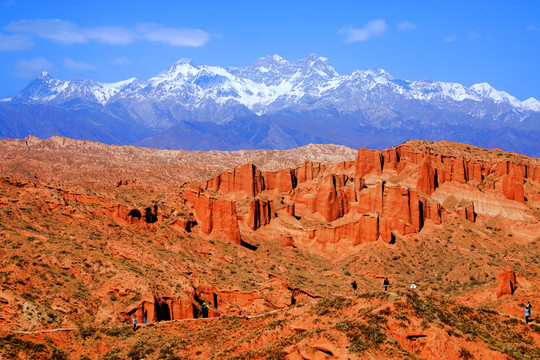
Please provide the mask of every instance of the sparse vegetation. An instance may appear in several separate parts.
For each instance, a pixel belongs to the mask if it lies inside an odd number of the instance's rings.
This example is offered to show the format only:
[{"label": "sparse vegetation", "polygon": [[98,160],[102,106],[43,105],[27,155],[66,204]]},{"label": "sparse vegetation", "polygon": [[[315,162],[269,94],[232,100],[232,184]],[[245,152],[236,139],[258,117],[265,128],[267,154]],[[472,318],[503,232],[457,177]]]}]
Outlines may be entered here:
[{"label": "sparse vegetation", "polygon": [[[319,227],[337,227],[340,221],[324,221],[320,215],[310,216],[305,204],[296,207],[302,217],[283,214],[293,193],[275,194],[271,191],[260,194],[260,199],[273,200],[279,216],[267,227],[252,232],[243,221],[251,216],[250,197],[243,197],[235,203],[243,241],[257,248],[256,252],[220,236],[218,228],[210,235],[201,233],[202,221],[182,192],[196,189],[189,184],[173,183],[163,173],[152,183],[141,183],[118,187],[114,174],[86,184],[76,176],[61,183],[13,185],[0,179],[0,285],[7,290],[0,298],[6,317],[25,330],[52,329],[79,322],[78,331],[51,333],[43,341],[43,334],[19,334],[0,337],[0,358],[56,359],[75,358],[172,360],[199,359],[282,359],[296,351],[328,353],[335,350],[315,347],[322,343],[348,345],[347,351],[366,357],[420,359],[431,331],[440,331],[462,359],[473,359],[477,347],[507,355],[509,359],[526,360],[540,357],[537,338],[540,327],[533,323],[526,327],[521,320],[499,314],[525,305],[523,292],[501,300],[475,302],[475,293],[481,299],[489,298],[501,268],[509,265],[527,281],[517,285],[528,294],[535,294],[540,240],[523,236],[534,227],[520,227],[501,216],[484,216],[474,223],[452,213],[452,209],[468,205],[467,194],[447,196],[440,209],[426,202],[422,211],[444,212],[443,224],[427,218],[422,231],[400,234],[392,245],[378,240],[351,246],[348,238],[336,238],[336,243],[322,244]],[[125,317],[143,304],[146,310],[160,312],[160,318],[193,316],[202,301],[210,301],[219,319],[184,321],[141,326],[134,332]],[[158,203],[160,220],[150,224],[141,219],[130,221],[120,215],[133,209],[141,211]],[[486,176],[481,184],[467,189],[487,197],[501,178]],[[410,164],[388,182],[388,188],[417,175],[416,164]],[[528,202],[520,215],[539,220],[540,211]],[[284,248],[281,230],[302,240]],[[301,196],[301,186],[318,187],[317,179],[293,189],[294,196]],[[525,182],[527,195],[536,196],[536,182]],[[410,232],[413,227],[406,218],[393,219]],[[384,275],[392,282],[388,292],[381,291]],[[378,213],[379,226],[389,220],[384,211]],[[182,220],[194,221],[189,232],[182,229]],[[416,178],[402,187],[411,193]],[[213,190],[207,192],[216,199],[227,197]],[[358,290],[354,293],[349,283],[358,281]],[[408,288],[412,282],[419,286],[415,293]],[[472,156],[481,150],[464,148]],[[240,316],[267,313],[263,316],[248,318]],[[403,340],[403,333],[411,334],[413,339]],[[430,203],[436,200],[419,191]],[[215,170],[204,169],[205,178]],[[167,169],[176,176],[182,170]],[[361,192],[370,192],[369,183]],[[436,151],[438,146],[425,142]],[[537,295],[530,295],[535,304]]]}]

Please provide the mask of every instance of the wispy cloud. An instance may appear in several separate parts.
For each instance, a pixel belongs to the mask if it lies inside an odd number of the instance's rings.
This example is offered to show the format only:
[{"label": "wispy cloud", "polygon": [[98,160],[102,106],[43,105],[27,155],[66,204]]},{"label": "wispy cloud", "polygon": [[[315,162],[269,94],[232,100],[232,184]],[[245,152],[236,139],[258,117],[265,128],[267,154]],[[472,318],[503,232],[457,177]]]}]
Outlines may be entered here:
[{"label": "wispy cloud", "polygon": [[87,38],[91,40],[95,40],[102,43],[113,45],[126,45],[132,43],[139,37],[134,31],[124,28],[116,26],[103,26],[101,27],[86,29],[85,28],[84,33]]},{"label": "wispy cloud", "polygon": [[366,24],[363,28],[345,28],[339,31],[347,36],[345,42],[354,42],[365,41],[372,37],[379,36],[383,35],[387,30],[387,25],[385,20],[372,20]]},{"label": "wispy cloud", "polygon": [[132,61],[126,57],[119,57],[115,59],[114,58],[113,63],[117,65],[124,66],[132,64]]},{"label": "wispy cloud", "polygon": [[202,30],[196,29],[181,29],[169,28],[156,24],[142,24],[137,27],[138,33],[145,39],[149,41],[159,42],[173,46],[178,46],[199,47],[204,45],[210,38],[209,34]]},{"label": "wispy cloud", "polygon": [[404,21],[397,24],[397,29],[401,31],[408,30],[412,30],[416,28],[416,24],[413,23],[409,21]]},{"label": "wispy cloud", "polygon": [[6,30],[13,33],[47,39],[58,43],[67,44],[85,43],[87,39],[84,34],[75,23],[56,19],[54,20],[39,19],[37,20],[23,20],[10,23],[5,29]]},{"label": "wispy cloud", "polygon": [[111,45],[127,45],[137,41],[146,41],[157,42],[171,46],[194,47],[200,47],[206,44],[210,39],[210,35],[205,31],[198,29],[187,29],[166,27],[159,24],[139,24],[132,28],[127,28],[119,26],[105,26],[86,28],[82,28],[75,23],[68,21],[56,19],[39,19],[35,20],[23,20],[11,22],[4,28],[12,35],[3,35],[4,37],[15,36],[25,36],[30,40],[33,38],[40,38],[47,39],[60,44],[81,44],[93,41]]},{"label": "wispy cloud", "polygon": [[458,37],[456,34],[451,34],[453,35],[449,35],[443,38],[443,42],[452,42],[457,41]]},{"label": "wispy cloud", "polygon": [[64,61],[64,67],[68,69],[77,70],[84,70],[86,71],[91,70],[95,70],[96,66],[83,61],[76,61],[70,58],[65,58]]},{"label": "wispy cloud", "polygon": [[23,59],[17,62],[15,66],[15,74],[17,77],[28,78],[32,78],[36,76],[40,73],[44,71],[51,72],[55,67],[48,61],[41,57],[30,60]]},{"label": "wispy cloud", "polygon": [[540,29],[540,28],[537,27],[533,24],[529,24],[525,29],[525,31],[539,31]]},{"label": "wispy cloud", "polygon": [[8,35],[0,34],[0,51],[19,51],[28,50],[32,48],[34,44],[30,38],[24,35]]}]

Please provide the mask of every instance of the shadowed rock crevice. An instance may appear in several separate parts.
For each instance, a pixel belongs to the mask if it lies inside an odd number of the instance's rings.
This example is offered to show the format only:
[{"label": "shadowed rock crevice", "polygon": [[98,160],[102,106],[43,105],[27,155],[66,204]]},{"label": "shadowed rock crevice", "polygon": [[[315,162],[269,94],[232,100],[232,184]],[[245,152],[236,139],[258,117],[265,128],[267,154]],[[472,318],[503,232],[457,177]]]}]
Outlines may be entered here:
[{"label": "shadowed rock crevice", "polygon": [[254,245],[251,244],[243,240],[242,239],[240,245],[250,250],[255,251],[258,249],[258,246]]},{"label": "shadowed rock crevice", "polygon": [[135,218],[139,220],[143,217],[142,216],[141,212],[137,209],[132,209],[128,214],[129,217]]}]

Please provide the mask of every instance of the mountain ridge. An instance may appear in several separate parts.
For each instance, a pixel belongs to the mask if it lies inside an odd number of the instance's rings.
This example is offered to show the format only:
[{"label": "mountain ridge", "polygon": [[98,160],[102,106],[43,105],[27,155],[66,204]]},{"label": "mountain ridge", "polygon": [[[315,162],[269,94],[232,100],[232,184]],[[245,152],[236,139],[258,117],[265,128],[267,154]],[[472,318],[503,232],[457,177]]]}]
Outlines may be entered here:
[{"label": "mountain ridge", "polygon": [[[134,78],[114,83],[102,83],[91,80],[57,80],[44,72],[17,95],[0,103],[0,137],[23,137],[32,134],[42,137],[59,135],[118,144],[131,144],[172,149],[210,150],[211,145],[220,150],[252,149],[266,147],[281,149],[300,146],[312,142],[383,148],[395,145],[411,138],[465,142],[484,147],[498,147],[537,156],[539,151],[535,145],[540,138],[540,102],[533,98],[522,101],[485,83],[476,84],[469,87],[460,84],[426,80],[414,81],[398,79],[382,69],[358,70],[346,75],[337,74],[328,59],[312,54],[296,61],[288,61],[276,55],[263,57],[245,68],[198,65],[190,59],[181,58],[159,74],[143,82]],[[58,116],[49,118],[39,114],[34,116],[56,128],[56,132],[41,133],[30,124],[14,124],[22,115],[21,105],[31,113],[37,105],[63,109],[86,125],[85,133],[75,136]],[[374,135],[366,139],[365,132]]]}]

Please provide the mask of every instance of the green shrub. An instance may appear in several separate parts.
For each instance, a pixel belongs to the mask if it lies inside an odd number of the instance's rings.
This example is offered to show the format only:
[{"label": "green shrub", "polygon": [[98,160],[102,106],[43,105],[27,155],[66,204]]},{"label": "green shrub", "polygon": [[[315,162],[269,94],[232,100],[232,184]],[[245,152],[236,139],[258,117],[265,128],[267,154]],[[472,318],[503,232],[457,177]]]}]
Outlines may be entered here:
[{"label": "green shrub", "polygon": [[83,324],[78,324],[78,331],[79,335],[82,339],[86,339],[93,336],[96,332],[96,328],[95,327],[91,325],[87,326],[81,325]]},{"label": "green shrub", "polygon": [[155,350],[151,348],[149,344],[145,342],[139,341],[128,351],[127,357],[133,360],[138,360],[144,358],[148,355],[152,354]]},{"label": "green shrub", "polygon": [[462,359],[467,360],[474,359],[474,357],[467,349],[463,348],[461,348],[459,354],[459,358]]},{"label": "green shrub", "polygon": [[350,306],[352,303],[352,301],[343,297],[337,297],[329,298],[325,298],[319,301],[314,307],[314,312],[320,316],[328,314],[334,309],[337,310]]}]

